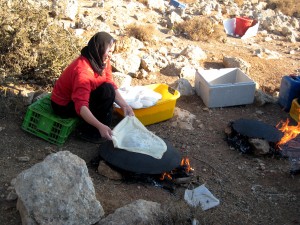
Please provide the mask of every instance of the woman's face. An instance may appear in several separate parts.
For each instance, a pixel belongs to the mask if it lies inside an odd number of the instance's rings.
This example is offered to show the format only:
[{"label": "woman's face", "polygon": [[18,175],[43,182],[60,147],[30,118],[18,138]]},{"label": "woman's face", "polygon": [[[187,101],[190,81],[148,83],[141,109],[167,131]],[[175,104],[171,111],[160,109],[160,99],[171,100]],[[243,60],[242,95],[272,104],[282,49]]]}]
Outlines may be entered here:
[{"label": "woman's face", "polygon": [[110,45],[109,46],[106,50],[106,51],[103,56],[103,62],[105,62],[110,59],[114,50],[115,46],[115,44],[113,43]]}]

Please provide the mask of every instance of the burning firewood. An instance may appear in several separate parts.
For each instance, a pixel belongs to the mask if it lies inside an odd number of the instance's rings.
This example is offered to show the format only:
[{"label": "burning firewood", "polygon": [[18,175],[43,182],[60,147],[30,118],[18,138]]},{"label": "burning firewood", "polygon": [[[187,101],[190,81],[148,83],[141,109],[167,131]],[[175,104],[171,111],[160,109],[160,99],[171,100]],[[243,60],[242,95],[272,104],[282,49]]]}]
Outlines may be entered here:
[{"label": "burning firewood", "polygon": [[300,138],[297,137],[300,133],[300,124],[293,126],[289,125],[289,120],[279,122],[276,127],[271,126],[260,121],[253,120],[247,119],[240,119],[233,122],[230,122],[229,125],[225,128],[226,140],[229,145],[243,153],[249,154],[264,155],[268,154],[273,156],[288,157],[291,163],[291,168],[290,173],[293,174],[300,173]]}]

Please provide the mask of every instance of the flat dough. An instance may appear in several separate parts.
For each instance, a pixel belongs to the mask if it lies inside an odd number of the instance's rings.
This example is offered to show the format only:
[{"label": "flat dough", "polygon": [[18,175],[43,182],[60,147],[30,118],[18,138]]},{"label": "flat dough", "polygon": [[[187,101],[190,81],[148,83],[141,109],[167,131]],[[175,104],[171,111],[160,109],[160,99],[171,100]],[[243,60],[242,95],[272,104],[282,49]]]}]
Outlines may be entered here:
[{"label": "flat dough", "polygon": [[134,109],[147,108],[157,104],[158,101],[162,99],[162,94],[161,94],[150,89],[145,86],[138,86],[130,87],[132,86],[128,87],[124,87],[119,89],[119,91],[121,95],[128,104]]},{"label": "flat dough", "polygon": [[151,156],[157,159],[161,159],[163,155],[167,149],[167,145],[162,139],[151,132],[134,116],[126,116],[113,130],[112,140],[115,148],[118,148],[133,152],[144,154]]}]

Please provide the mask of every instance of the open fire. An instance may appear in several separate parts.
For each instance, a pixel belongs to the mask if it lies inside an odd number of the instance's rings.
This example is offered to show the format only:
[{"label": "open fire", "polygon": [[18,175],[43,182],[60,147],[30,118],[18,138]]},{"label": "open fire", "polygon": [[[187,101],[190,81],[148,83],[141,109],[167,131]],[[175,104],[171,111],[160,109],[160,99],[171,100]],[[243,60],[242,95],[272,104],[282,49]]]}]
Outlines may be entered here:
[{"label": "open fire", "polygon": [[122,175],[123,179],[124,180],[130,182],[139,182],[148,183],[153,185],[167,190],[171,192],[171,193],[174,192],[177,185],[181,185],[188,184],[192,181],[194,169],[191,167],[189,158],[187,157],[182,157],[181,161],[180,166],[179,166],[171,171],[162,173],[163,174],[141,174],[125,171],[124,170],[120,171]]},{"label": "open fire", "polygon": [[155,158],[146,154],[137,153],[117,148],[114,148],[112,141],[107,141],[99,146],[99,157],[95,161],[99,163],[100,160],[104,160],[107,164],[120,174],[121,179],[125,181],[142,182],[151,183],[155,185],[171,191],[175,190],[176,184],[186,184],[191,182],[193,173],[193,169],[191,167],[189,158],[182,156],[187,156],[187,152],[184,154],[180,154],[184,151],[182,146],[181,153],[169,142],[165,141],[167,146],[167,150],[160,159]]},{"label": "open fire", "polygon": [[166,180],[164,179],[172,180],[180,178],[189,177],[191,177],[193,174],[194,169],[191,167],[189,159],[185,156],[186,157],[183,157],[181,161],[180,166],[176,168],[170,172],[165,172],[161,175],[160,180]]},{"label": "open fire", "polygon": [[288,118],[285,122],[281,121],[282,122],[278,123],[276,127],[281,131],[283,132],[283,137],[281,139],[277,144],[278,148],[281,149],[281,146],[286,143],[295,138],[300,134],[300,123],[299,123],[295,126],[288,125],[290,124],[290,122]]},{"label": "open fire", "polygon": [[[167,190],[171,192],[174,192],[177,185],[181,185],[188,184],[192,181],[194,169],[191,166],[189,158],[185,156],[181,158],[180,165],[174,169],[170,171],[164,172],[161,174],[155,174],[137,173],[124,170],[114,166],[110,165],[108,166],[120,175],[121,179],[127,182],[139,182],[148,183],[153,185]],[[98,166],[99,162],[98,159],[93,163]],[[101,175],[106,173],[100,172],[98,167],[98,171]],[[104,160],[101,157],[100,160]],[[102,168],[100,171],[104,169]]]},{"label": "open fire", "polygon": [[280,149],[283,153],[283,155],[289,158],[291,166],[290,173],[294,175],[299,174],[300,172],[300,136],[299,138],[300,130],[300,122],[297,123],[297,125],[290,125],[290,122],[288,118],[285,122],[280,122],[277,126],[278,129],[283,132],[283,136],[279,142],[277,143],[278,149]]},{"label": "open fire", "polygon": [[285,158],[288,157],[292,165],[290,170],[291,174],[295,174],[300,172],[300,122],[296,125],[290,125],[289,119],[280,122],[274,127],[264,123],[260,121],[244,119],[240,119],[230,123],[228,127],[224,130],[227,135],[226,140],[230,146],[244,153],[253,153],[257,155],[267,155],[283,157]]},{"label": "open fire", "polygon": [[[278,154],[279,152],[276,145],[283,135],[281,131],[280,131],[275,127],[271,126],[260,121],[249,119],[240,119],[229,123],[228,127],[225,130],[226,136],[227,134],[226,140],[229,145],[230,146],[238,150],[243,153],[248,154],[255,154],[259,155],[264,154]],[[259,146],[265,146],[264,149],[259,149]]]}]

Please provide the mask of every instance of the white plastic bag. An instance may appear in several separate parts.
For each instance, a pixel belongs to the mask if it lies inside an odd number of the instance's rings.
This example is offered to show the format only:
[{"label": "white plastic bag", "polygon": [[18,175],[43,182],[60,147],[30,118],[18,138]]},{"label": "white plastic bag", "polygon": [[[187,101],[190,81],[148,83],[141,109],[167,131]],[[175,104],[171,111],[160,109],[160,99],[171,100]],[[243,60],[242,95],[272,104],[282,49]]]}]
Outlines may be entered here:
[{"label": "white plastic bag", "polygon": [[162,95],[159,93],[144,86],[136,86],[132,87],[130,86],[128,87],[124,87],[119,89],[119,91],[121,95],[128,104],[134,109],[146,108],[150,107],[154,105],[161,99],[162,99]]},{"label": "white plastic bag", "polygon": [[160,138],[153,133],[148,130],[135,116],[126,116],[113,130],[112,140],[115,148],[118,148],[134,152],[148,155],[158,159],[161,159],[163,155],[167,150],[167,146],[165,142]]},{"label": "white plastic bag", "polygon": [[188,204],[194,207],[196,207],[200,205],[203,210],[206,210],[216,206],[220,203],[218,199],[213,196],[212,193],[203,185],[191,190],[186,189],[185,191],[184,198]]}]

